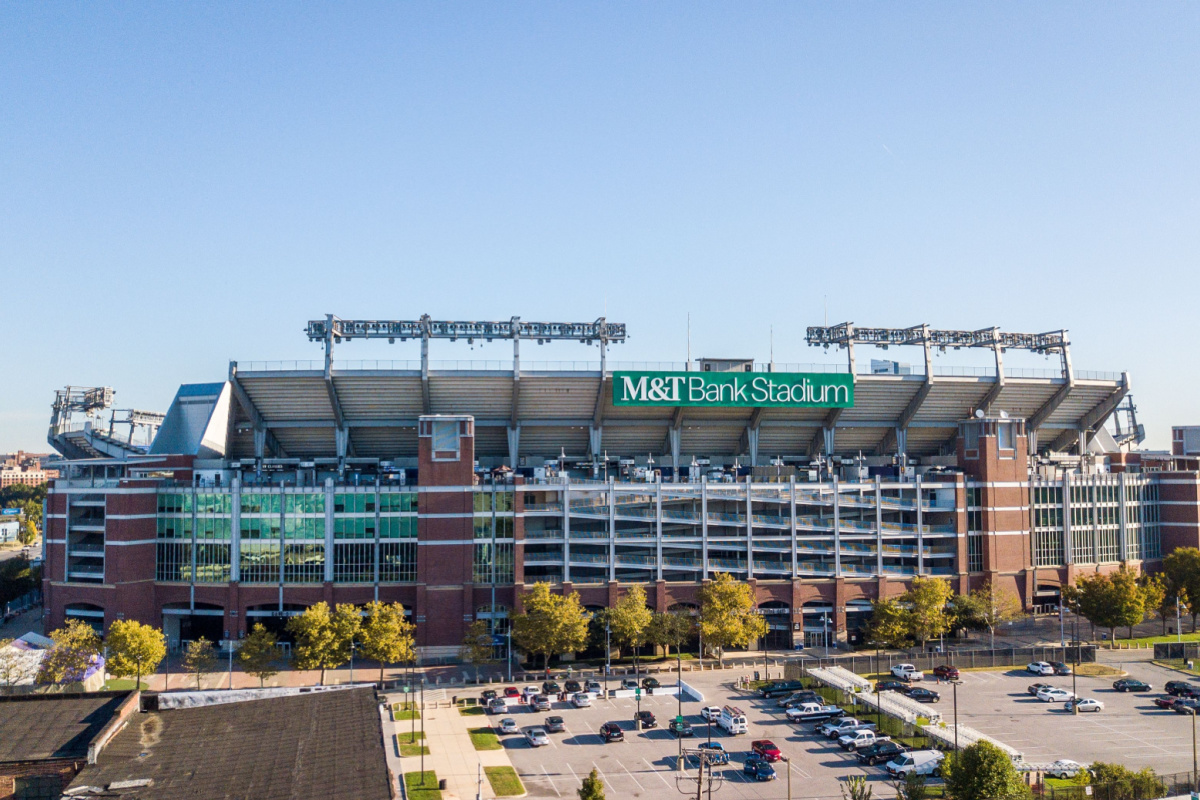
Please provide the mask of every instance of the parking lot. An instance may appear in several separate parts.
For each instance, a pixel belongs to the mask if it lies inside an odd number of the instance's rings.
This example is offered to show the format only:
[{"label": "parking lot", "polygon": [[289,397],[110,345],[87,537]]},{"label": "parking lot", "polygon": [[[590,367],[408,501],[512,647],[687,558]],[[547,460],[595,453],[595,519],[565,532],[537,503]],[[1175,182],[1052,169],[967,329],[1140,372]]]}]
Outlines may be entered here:
[{"label": "parking lot", "polygon": [[[519,734],[501,738],[531,797],[573,798],[583,778],[594,768],[600,772],[612,796],[636,797],[696,789],[693,781],[677,786],[678,742],[665,728],[679,708],[675,696],[650,696],[642,698],[641,709],[655,713],[659,728],[635,731],[633,719],[638,709],[636,699],[597,700],[591,708],[575,709],[566,703],[555,703],[553,711],[536,713],[523,706],[512,708],[508,714],[488,717],[494,727],[504,715],[513,717],[520,727],[539,724],[549,715],[563,716],[567,731],[550,735],[551,745],[532,749]],[[716,768],[727,784],[722,795],[750,798],[787,798],[787,769],[791,770],[793,796],[840,798],[839,782],[851,775],[862,775],[881,783],[887,777],[881,767],[860,768],[854,758],[832,742],[812,734],[810,725],[799,727],[786,723],[774,700],[765,701],[727,686],[733,675],[729,672],[690,676],[685,679],[705,695],[705,703],[684,700],[683,715],[695,728],[696,737],[682,740],[686,749],[708,739],[709,727],[698,714],[704,705],[737,705],[747,713],[750,733],[731,737],[713,723],[712,740],[721,742],[730,755],[730,765]],[[742,766],[753,740],[763,738],[772,739],[789,761],[775,764],[778,779],[760,784],[743,775]],[[604,744],[597,733],[602,723],[610,721],[620,722],[626,741]],[[697,765],[691,760],[685,773],[695,778]],[[886,787],[881,785],[874,792],[879,796]]]},{"label": "parking lot", "polygon": [[[1133,768],[1151,767],[1162,774],[1192,770],[1192,717],[1156,708],[1151,700],[1162,693],[1166,681],[1184,679],[1182,674],[1143,661],[1121,664],[1131,677],[1150,683],[1155,691],[1147,694],[1120,693],[1112,689],[1113,678],[1076,677],[1079,696],[1103,701],[1104,710],[1075,716],[1064,710],[1062,703],[1043,703],[1025,692],[1035,681],[1071,689],[1071,677],[1047,677],[1031,675],[1023,670],[963,672],[958,692],[959,721],[1018,749],[1029,763],[1067,758],[1086,764],[1094,761],[1117,762]],[[948,721],[952,715],[950,686],[941,686],[942,699],[937,708]]]}]

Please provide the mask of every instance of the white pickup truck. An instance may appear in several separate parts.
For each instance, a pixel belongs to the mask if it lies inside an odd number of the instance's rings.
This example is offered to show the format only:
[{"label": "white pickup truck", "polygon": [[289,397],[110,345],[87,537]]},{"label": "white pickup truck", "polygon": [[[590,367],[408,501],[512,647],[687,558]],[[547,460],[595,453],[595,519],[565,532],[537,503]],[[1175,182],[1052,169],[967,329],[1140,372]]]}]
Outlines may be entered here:
[{"label": "white pickup truck", "polygon": [[830,739],[837,740],[842,736],[856,730],[861,729],[875,730],[877,728],[876,723],[864,722],[854,718],[844,718],[830,721],[817,728],[817,732],[825,736]]},{"label": "white pickup truck", "polygon": [[786,716],[789,722],[795,723],[828,720],[844,716],[846,711],[838,706],[830,705],[824,705],[817,703],[806,703],[787,709]]},{"label": "white pickup truck", "polygon": [[838,738],[838,744],[844,749],[850,751],[854,751],[871,745],[891,740],[888,736],[879,734],[872,730],[861,728],[850,732]]}]

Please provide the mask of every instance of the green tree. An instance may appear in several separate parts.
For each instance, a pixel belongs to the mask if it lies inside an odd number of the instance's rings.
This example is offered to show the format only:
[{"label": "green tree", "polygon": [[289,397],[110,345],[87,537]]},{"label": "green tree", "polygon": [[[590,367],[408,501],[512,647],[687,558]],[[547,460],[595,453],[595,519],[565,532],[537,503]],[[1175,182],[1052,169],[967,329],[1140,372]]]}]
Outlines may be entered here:
[{"label": "green tree", "polygon": [[141,676],[155,671],[166,656],[166,638],[161,630],[134,620],[116,620],[109,628],[105,643],[108,655],[107,670],[112,675],[126,678],[135,677],[139,688]]},{"label": "green tree", "polygon": [[81,680],[88,669],[100,655],[101,641],[91,626],[79,620],[67,620],[65,627],[51,631],[50,636],[54,644],[41,662],[37,678],[38,684],[63,683]]},{"label": "green tree", "polygon": [[897,800],[925,800],[929,795],[929,790],[926,783],[926,778],[914,770],[907,773],[902,780],[897,781],[893,785],[897,792]]},{"label": "green tree", "polygon": [[321,601],[309,607],[301,614],[290,619],[286,628],[295,636],[293,659],[298,669],[319,669],[321,673],[320,683],[324,685],[326,671],[349,661],[351,645],[361,626],[361,617],[357,608],[350,604],[339,604],[332,613],[327,603]]},{"label": "green tree", "polygon": [[31,545],[38,540],[38,530],[34,521],[27,517],[19,522],[18,541],[24,545]]},{"label": "green tree", "polygon": [[866,778],[861,776],[850,776],[847,781],[839,786],[843,800],[871,800],[873,793],[873,787],[867,783]]},{"label": "green tree", "polygon": [[1111,580],[1106,575],[1096,574],[1078,576],[1074,584],[1062,587],[1062,598],[1075,612],[1089,621],[1093,627],[1109,628],[1112,632],[1119,623],[1115,611],[1116,607]]},{"label": "green tree", "polygon": [[954,800],[1007,800],[1011,798],[1026,798],[1030,796],[1029,788],[1024,784],[1009,755],[989,741],[980,741],[966,747],[958,753],[948,755],[942,767],[945,783],[946,795]]},{"label": "green tree", "polygon": [[414,657],[414,636],[415,626],[407,621],[403,605],[397,602],[385,603],[378,601],[372,601],[366,604],[365,610],[367,615],[361,630],[362,645],[361,652],[367,658],[378,661],[380,665],[379,682],[383,682],[385,665],[411,661]]},{"label": "green tree", "polygon": [[1147,575],[1140,578],[1139,585],[1147,618],[1154,616],[1159,617],[1162,623],[1162,635],[1166,634],[1167,618],[1174,615],[1174,608],[1175,598],[1167,594],[1166,581],[1162,575]]},{"label": "green tree", "polygon": [[685,610],[677,610],[664,613],[655,613],[651,622],[648,635],[648,641],[652,644],[666,648],[666,656],[670,656],[672,646],[678,653],[695,632],[695,623],[693,617]]},{"label": "green tree", "polygon": [[966,606],[971,620],[980,627],[989,631],[990,647],[994,649],[994,639],[995,629],[999,626],[1020,619],[1023,615],[1021,600],[1012,590],[996,587],[990,579],[968,595]]},{"label": "green tree", "polygon": [[1092,775],[1091,782],[1094,787],[1104,787],[1100,795],[1111,800],[1148,800],[1165,796],[1166,786],[1151,767],[1135,772],[1122,765],[1100,762],[1094,762],[1090,769]]},{"label": "green tree", "polygon": [[1197,616],[1200,612],[1200,549],[1192,547],[1174,549],[1163,561],[1163,573],[1166,577],[1168,594],[1174,594],[1196,600],[1191,603],[1192,632],[1196,631]]},{"label": "green tree", "polygon": [[493,652],[492,637],[486,620],[476,620],[466,630],[460,650],[460,654],[463,661],[478,665],[491,661]]},{"label": "green tree", "polygon": [[593,768],[589,775],[583,779],[581,788],[576,791],[580,800],[605,800],[605,794],[603,785],[597,769]]},{"label": "green tree", "polygon": [[279,670],[273,665],[277,658],[277,637],[260,623],[256,623],[249,634],[242,641],[238,650],[237,659],[240,665],[245,672],[259,678],[261,686],[265,685],[265,680],[274,676]]},{"label": "green tree", "polygon": [[[1128,638],[1133,638],[1133,626],[1142,622],[1147,617],[1146,594],[1136,574],[1123,563],[1118,571],[1110,576],[1114,602],[1117,606],[1114,610],[1114,620],[1118,626],[1128,627]],[[1112,636],[1115,640],[1115,629]]]},{"label": "green tree", "polygon": [[201,690],[201,678],[203,674],[215,671],[217,659],[213,643],[202,637],[188,643],[184,655],[183,664],[185,671],[195,675],[197,690]]},{"label": "green tree", "polygon": [[723,666],[723,655],[726,648],[748,645],[750,641],[761,638],[767,634],[767,623],[761,615],[757,614],[753,589],[749,584],[735,581],[728,573],[717,573],[714,579],[703,585],[699,592],[700,608],[699,628],[702,637],[708,645],[717,648],[719,661]]},{"label": "green tree", "polygon": [[577,651],[587,643],[589,614],[582,607],[577,591],[566,597],[551,593],[549,582],[534,583],[533,589],[522,597],[524,610],[512,618],[512,641],[524,652],[543,655],[546,670],[551,654]]},{"label": "green tree", "polygon": [[879,646],[895,649],[907,647],[911,626],[908,610],[901,605],[898,600],[893,598],[874,601],[873,612],[868,628],[869,640]]},{"label": "green tree", "polygon": [[912,581],[910,589],[903,596],[901,602],[907,605],[909,610],[910,631],[914,639],[922,645],[928,640],[940,636],[948,631],[951,618],[946,606],[953,595],[949,582],[943,579],[915,576]]},{"label": "green tree", "polygon": [[610,608],[609,619],[612,637],[620,646],[634,650],[636,664],[642,646],[646,643],[654,613],[646,606],[646,590],[640,585],[634,585]]}]

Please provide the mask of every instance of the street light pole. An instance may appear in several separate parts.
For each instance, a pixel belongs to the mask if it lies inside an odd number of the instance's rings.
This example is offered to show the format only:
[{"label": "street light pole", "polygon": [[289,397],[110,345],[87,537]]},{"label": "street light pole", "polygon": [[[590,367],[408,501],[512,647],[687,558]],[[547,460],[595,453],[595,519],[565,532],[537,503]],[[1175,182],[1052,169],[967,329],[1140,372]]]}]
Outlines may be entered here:
[{"label": "street light pole", "polygon": [[356,647],[356,643],[351,642],[350,647],[350,684],[354,684],[354,654]]},{"label": "street light pole", "polygon": [[233,642],[231,639],[226,641],[229,649],[229,688],[231,692],[233,689]]},{"label": "street light pole", "polygon": [[955,729],[954,733],[955,739],[955,751],[957,754],[959,747],[959,742],[958,735],[959,731],[957,717],[957,681],[952,683],[953,701],[953,705],[954,725]]}]

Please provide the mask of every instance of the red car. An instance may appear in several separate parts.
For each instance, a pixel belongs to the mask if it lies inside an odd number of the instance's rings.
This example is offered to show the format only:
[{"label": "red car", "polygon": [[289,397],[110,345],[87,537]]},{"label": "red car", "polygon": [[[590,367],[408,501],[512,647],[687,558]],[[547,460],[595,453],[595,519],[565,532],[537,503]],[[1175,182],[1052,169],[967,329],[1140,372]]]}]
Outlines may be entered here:
[{"label": "red car", "polygon": [[1172,709],[1177,698],[1169,695],[1154,698],[1153,702],[1155,706],[1161,709]]},{"label": "red car", "polygon": [[955,680],[959,679],[960,675],[958,668],[950,665],[941,665],[933,668],[933,674],[937,677],[943,680]]},{"label": "red car", "polygon": [[504,690],[504,696],[507,698],[520,698],[520,691],[515,687],[506,687]]},{"label": "red car", "polygon": [[760,756],[767,762],[778,762],[782,757],[781,752],[771,740],[758,740],[751,743],[752,752]]}]

